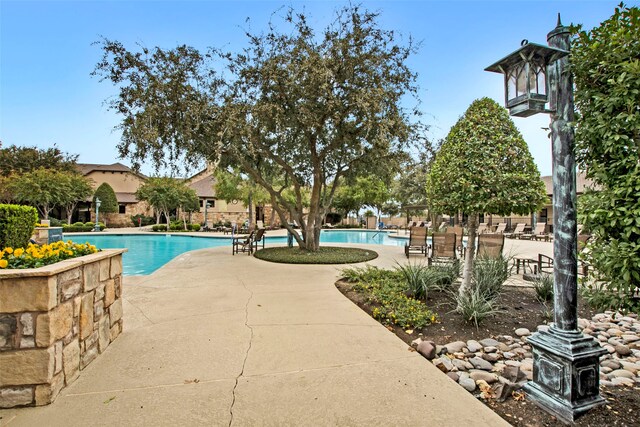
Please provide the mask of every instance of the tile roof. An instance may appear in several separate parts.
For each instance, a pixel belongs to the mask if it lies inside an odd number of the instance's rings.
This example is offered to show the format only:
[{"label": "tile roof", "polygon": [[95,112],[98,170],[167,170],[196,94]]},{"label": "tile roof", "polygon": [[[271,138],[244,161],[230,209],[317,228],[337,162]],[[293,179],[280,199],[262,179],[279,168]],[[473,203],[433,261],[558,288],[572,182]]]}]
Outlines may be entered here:
[{"label": "tile roof", "polygon": [[78,163],[77,166],[80,171],[84,176],[94,171],[111,172],[129,172],[140,176],[146,179],[146,176],[140,173],[134,171],[130,168],[120,163],[114,163],[109,165],[101,164],[94,164]]},{"label": "tile roof", "polygon": [[215,198],[215,192],[213,187],[215,183],[214,175],[207,175],[203,177],[203,178],[188,184],[189,187],[196,191],[198,197],[205,198]]}]

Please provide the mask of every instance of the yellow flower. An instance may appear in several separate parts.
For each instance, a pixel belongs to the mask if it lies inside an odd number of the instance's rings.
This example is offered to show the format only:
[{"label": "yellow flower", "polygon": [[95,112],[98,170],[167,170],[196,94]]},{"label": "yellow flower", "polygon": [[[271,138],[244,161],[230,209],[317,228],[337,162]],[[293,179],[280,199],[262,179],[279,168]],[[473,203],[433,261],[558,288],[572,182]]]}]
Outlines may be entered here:
[{"label": "yellow flower", "polygon": [[24,252],[24,249],[20,248],[17,248],[14,252],[14,256],[16,257],[20,257]]},{"label": "yellow flower", "polygon": [[12,254],[13,253],[13,249],[10,247],[8,247],[4,249],[4,252],[8,254]]},{"label": "yellow flower", "polygon": [[8,261],[3,259],[0,259],[0,268],[4,269],[5,268],[8,266]]}]

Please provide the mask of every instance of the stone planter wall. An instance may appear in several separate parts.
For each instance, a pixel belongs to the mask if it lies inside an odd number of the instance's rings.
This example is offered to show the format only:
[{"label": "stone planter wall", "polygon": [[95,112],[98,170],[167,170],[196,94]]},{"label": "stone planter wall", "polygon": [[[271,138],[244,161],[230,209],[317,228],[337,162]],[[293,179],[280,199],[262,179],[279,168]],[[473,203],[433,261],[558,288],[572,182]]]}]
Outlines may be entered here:
[{"label": "stone planter wall", "polygon": [[37,406],[49,404],[54,400],[62,388],[74,381],[82,370],[98,356],[122,331],[122,254],[126,249],[104,251],[36,269],[12,270],[0,270],[0,408],[28,405]]}]

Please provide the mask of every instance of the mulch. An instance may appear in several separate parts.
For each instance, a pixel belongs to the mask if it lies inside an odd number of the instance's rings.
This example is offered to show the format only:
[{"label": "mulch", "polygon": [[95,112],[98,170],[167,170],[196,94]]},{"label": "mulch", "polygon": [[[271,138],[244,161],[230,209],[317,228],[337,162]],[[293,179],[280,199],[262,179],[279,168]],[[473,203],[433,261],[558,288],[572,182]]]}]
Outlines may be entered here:
[{"label": "mulch", "polygon": [[[431,291],[426,300],[427,306],[438,314],[440,322],[428,326],[421,330],[406,331],[396,325],[384,325],[410,346],[417,337],[442,345],[455,341],[479,340],[504,335],[513,335],[516,328],[526,328],[533,332],[537,326],[553,322],[551,310],[538,302],[532,289],[519,287],[505,287],[500,299],[501,313],[487,318],[477,329],[474,324],[467,322],[458,314],[454,312],[455,304],[449,294]],[[601,387],[601,395],[607,400],[606,404],[592,410],[577,420],[575,425],[582,427],[621,426],[640,426],[640,387]],[[492,400],[481,400],[489,407],[512,425],[518,427],[557,427],[566,425],[541,409],[527,399],[523,400],[508,399],[503,402]],[[367,301],[362,294],[352,290],[352,284],[345,281],[337,281],[336,286],[343,294],[370,315],[376,305]],[[589,308],[580,297],[578,303],[578,316],[589,319],[597,312]]]}]

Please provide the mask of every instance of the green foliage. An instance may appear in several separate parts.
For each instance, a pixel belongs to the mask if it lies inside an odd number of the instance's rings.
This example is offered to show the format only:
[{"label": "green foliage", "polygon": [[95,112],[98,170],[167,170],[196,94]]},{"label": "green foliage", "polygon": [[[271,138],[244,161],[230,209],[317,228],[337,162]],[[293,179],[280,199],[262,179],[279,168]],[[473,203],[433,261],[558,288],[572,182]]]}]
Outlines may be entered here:
[{"label": "green foliage", "polygon": [[[402,46],[396,32],[380,28],[377,14],[366,11],[359,6],[348,5],[336,12],[332,23],[317,32],[306,15],[288,9],[282,23],[271,23],[265,32],[257,34],[247,32],[248,46],[236,53],[220,53],[218,62],[190,47],[180,46],[171,50],[141,48],[142,52],[130,52],[119,42],[102,40],[103,59],[96,65],[94,74],[112,82],[121,92],[109,102],[111,108],[122,115],[122,139],[118,148],[121,155],[132,159],[135,166],[150,158],[156,166],[176,167],[206,159],[214,162],[220,159],[227,165],[235,166],[268,192],[273,206],[284,223],[288,214],[303,228],[298,241],[301,247],[314,251],[318,249],[320,225],[342,180],[383,170],[415,136],[414,112],[405,108],[407,96],[417,95],[416,76],[406,64],[415,50],[413,45]],[[224,78],[218,72],[220,62],[227,62]],[[310,197],[306,210],[304,194],[307,190]]]},{"label": "green foliage", "polygon": [[[151,225],[155,223],[155,219],[154,218],[150,216],[146,216],[142,214],[131,215],[131,220],[135,227],[139,225],[144,226]],[[138,221],[141,220],[140,222]]]},{"label": "green foliage", "polygon": [[476,287],[474,287],[462,293],[457,293],[455,294],[457,306],[456,311],[464,317],[465,321],[473,322],[478,327],[483,320],[489,316],[500,313],[501,311],[498,306],[496,299],[490,297],[482,290]]},{"label": "green foliage", "polygon": [[540,274],[533,283],[533,286],[536,294],[536,298],[542,303],[544,303],[552,301],[554,293],[554,283],[553,276],[549,274]]},{"label": "green foliage", "polygon": [[118,204],[117,200],[116,195],[113,189],[108,183],[104,182],[96,189],[94,194],[93,201],[94,207],[95,205],[96,198],[99,198],[101,202],[101,205],[99,209],[99,213],[111,213],[118,212]]},{"label": "green foliage", "polygon": [[190,224],[189,227],[191,231],[199,231],[201,229],[201,225],[196,223],[192,224]]},{"label": "green foliage", "polygon": [[579,27],[574,28],[576,36],[571,53],[571,62],[575,85],[575,103],[580,112],[576,128],[576,154],[579,165],[596,184],[598,190],[587,192],[582,198],[579,219],[592,234],[588,250],[579,255],[592,267],[589,273],[604,284],[587,290],[590,300],[600,307],[614,309],[628,309],[636,303],[630,300],[633,291],[640,286],[640,187],[640,109],[640,8],[620,5],[609,19],[590,31],[584,31]]},{"label": "green foliage", "polygon": [[343,277],[352,282],[356,282],[353,289],[366,295],[376,306],[371,315],[385,325],[397,325],[403,328],[422,328],[437,321],[437,315],[429,309],[423,302],[406,295],[407,288],[401,271],[395,270],[385,270],[369,266],[362,268],[350,268],[342,270]]},{"label": "green foliage", "polygon": [[427,190],[429,202],[438,213],[454,214],[459,212],[472,213],[484,213],[508,216],[513,213],[518,214],[526,214],[536,210],[547,200],[544,186],[536,166],[524,140],[505,109],[489,98],[482,98],[473,102],[465,113],[451,129],[436,156],[427,179]]},{"label": "green foliage", "polygon": [[295,248],[281,247],[274,247],[259,250],[253,255],[257,258],[271,262],[293,264],[348,264],[369,261],[378,257],[378,255],[375,251],[356,248],[334,247],[324,247],[320,248],[316,251],[311,251],[294,247]]},{"label": "green foliage", "polygon": [[51,169],[40,168],[24,173],[10,176],[8,186],[13,200],[20,203],[36,206],[43,218],[47,219],[50,212],[55,206],[64,203],[70,197],[67,193],[68,189],[64,184],[68,178],[68,173],[56,171]]},{"label": "green foliage", "polygon": [[150,177],[144,184],[140,186],[136,192],[136,197],[140,200],[148,202],[155,210],[158,218],[164,213],[166,218],[169,219],[169,214],[172,210],[183,207],[188,208],[184,210],[194,209],[196,202],[199,210],[199,203],[197,195],[194,190],[188,187],[183,181],[168,177]]},{"label": "green foliage", "polygon": [[17,248],[20,247],[26,247],[34,231],[35,225],[38,220],[37,212],[35,208],[29,206],[25,206],[5,204],[0,204],[0,249],[7,247]]},{"label": "green foliage", "polygon": [[497,299],[502,291],[503,286],[505,282],[509,277],[511,273],[510,260],[502,254],[498,257],[480,257],[474,260],[472,275],[472,281],[477,289],[489,299]]},{"label": "green foliage", "polygon": [[394,269],[403,277],[407,287],[408,295],[417,299],[426,300],[429,291],[433,289],[440,289],[443,283],[445,283],[449,278],[446,271],[430,267],[421,263],[412,264],[408,263],[404,265],[399,264]]},{"label": "green foliage", "polygon": [[599,282],[596,281],[587,283],[579,289],[582,296],[591,307],[599,311],[604,311],[613,308],[622,312],[633,312],[640,315],[640,299],[631,298],[629,294],[623,291],[613,288],[606,282]]},{"label": "green foliage", "polygon": [[152,226],[152,231],[157,232],[163,232],[167,231],[167,227],[166,224],[157,224]]},{"label": "green foliage", "polygon": [[91,180],[76,172],[62,173],[58,181],[58,187],[61,191],[61,196],[58,204],[65,209],[68,222],[70,222],[75,208],[80,201],[84,201],[92,194],[93,190],[91,183]]},{"label": "green foliage", "polygon": [[8,176],[14,174],[21,174],[31,172],[38,169],[53,169],[58,171],[77,172],[76,167],[76,162],[79,155],[71,155],[63,152],[56,147],[46,149],[42,149],[35,147],[19,147],[14,145],[4,148],[0,148],[0,176]]},{"label": "green foliage", "polygon": [[455,299],[457,304],[456,311],[461,314],[466,321],[473,322],[477,327],[486,317],[496,314],[500,312],[498,302],[504,283],[510,275],[511,271],[509,258],[502,255],[498,257],[480,257],[474,260],[471,280],[474,284],[474,286],[455,293]]}]

